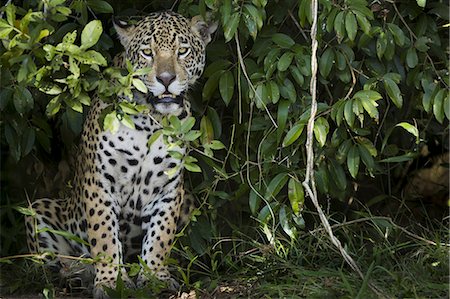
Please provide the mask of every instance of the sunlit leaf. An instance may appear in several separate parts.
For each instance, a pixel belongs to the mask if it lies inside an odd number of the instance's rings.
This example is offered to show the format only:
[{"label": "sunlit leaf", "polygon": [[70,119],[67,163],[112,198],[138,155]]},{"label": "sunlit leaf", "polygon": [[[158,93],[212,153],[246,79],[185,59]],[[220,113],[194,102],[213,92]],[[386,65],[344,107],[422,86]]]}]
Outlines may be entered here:
[{"label": "sunlit leaf", "polygon": [[403,104],[403,99],[399,88],[395,82],[391,79],[387,78],[384,78],[384,86],[389,97],[395,105],[397,108],[401,108]]},{"label": "sunlit leaf", "polygon": [[89,22],[84,28],[81,35],[81,48],[83,49],[87,49],[91,47],[96,44],[99,39],[101,35],[103,30],[102,26],[101,21],[97,20],[92,20],[94,21]]},{"label": "sunlit leaf", "polygon": [[299,215],[301,210],[302,210],[304,202],[304,192],[302,184],[296,179],[294,178],[290,178],[288,184],[288,197],[291,205],[292,211],[293,211],[295,215]]}]

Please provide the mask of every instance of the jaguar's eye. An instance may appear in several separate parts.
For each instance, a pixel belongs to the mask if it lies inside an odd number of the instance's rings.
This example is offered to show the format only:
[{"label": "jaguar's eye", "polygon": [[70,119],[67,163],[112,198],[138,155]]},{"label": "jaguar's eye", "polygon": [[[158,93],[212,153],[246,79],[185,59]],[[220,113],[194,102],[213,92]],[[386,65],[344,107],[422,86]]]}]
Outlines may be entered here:
[{"label": "jaguar's eye", "polygon": [[150,48],[146,48],[146,49],[141,50],[141,54],[144,58],[151,59],[153,55],[152,50]]},{"label": "jaguar's eye", "polygon": [[189,53],[190,49],[191,48],[185,47],[180,47],[178,50],[178,56],[183,57],[181,56],[185,56]]}]

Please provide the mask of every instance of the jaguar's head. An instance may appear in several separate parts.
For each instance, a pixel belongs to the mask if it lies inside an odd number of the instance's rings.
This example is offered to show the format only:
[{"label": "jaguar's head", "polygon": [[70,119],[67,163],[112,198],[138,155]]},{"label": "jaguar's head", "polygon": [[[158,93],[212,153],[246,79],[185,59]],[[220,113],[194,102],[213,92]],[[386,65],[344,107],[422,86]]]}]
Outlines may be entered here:
[{"label": "jaguar's head", "polygon": [[145,97],[146,101],[154,106],[155,110],[162,114],[180,114],[183,109],[185,98],[185,94],[188,90],[202,74],[205,62],[205,48],[211,39],[211,34],[216,30],[217,24],[209,25],[199,17],[194,17],[190,20],[176,13],[168,11],[149,14],[133,24],[114,18],[114,26],[125,49],[125,57],[138,69],[150,67],[151,71],[140,77],[149,90],[149,94]]}]

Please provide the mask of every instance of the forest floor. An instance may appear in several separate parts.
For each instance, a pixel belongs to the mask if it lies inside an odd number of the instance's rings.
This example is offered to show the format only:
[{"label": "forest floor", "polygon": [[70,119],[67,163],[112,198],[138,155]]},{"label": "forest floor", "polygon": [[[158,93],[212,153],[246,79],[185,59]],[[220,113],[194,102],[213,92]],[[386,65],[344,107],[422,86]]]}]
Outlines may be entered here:
[{"label": "forest floor", "polygon": [[[210,248],[209,258],[183,256],[183,251],[177,248],[173,251],[180,263],[171,271],[179,281],[183,281],[181,290],[177,293],[169,293],[165,292],[153,297],[148,294],[156,290],[136,291],[118,287],[111,295],[118,298],[162,298],[181,299],[202,298],[206,299],[243,298],[436,298],[449,298],[449,255],[447,218],[442,221],[429,221],[425,224],[412,221],[398,225],[389,218],[369,216],[345,223],[335,223],[333,227],[335,233],[361,269],[361,277],[346,264],[321,227],[305,232],[295,241],[280,238],[275,242],[257,242],[253,239],[242,236],[234,244],[228,252],[213,252],[214,246]],[[0,298],[86,298],[89,293],[70,290],[62,282],[43,274],[42,266],[28,260],[20,259],[5,263],[0,263]],[[372,286],[376,286],[379,291],[374,291]]]}]

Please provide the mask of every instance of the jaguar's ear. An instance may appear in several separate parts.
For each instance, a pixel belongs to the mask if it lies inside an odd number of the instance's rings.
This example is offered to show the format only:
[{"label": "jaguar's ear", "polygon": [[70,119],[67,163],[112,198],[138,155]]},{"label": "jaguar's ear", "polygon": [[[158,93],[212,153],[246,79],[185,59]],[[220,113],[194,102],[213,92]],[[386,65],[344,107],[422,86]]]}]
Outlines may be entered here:
[{"label": "jaguar's ear", "polygon": [[123,46],[127,45],[129,41],[133,31],[135,27],[135,22],[131,22],[130,20],[126,21],[118,17],[114,16],[113,16],[112,20],[114,27]]},{"label": "jaguar's ear", "polygon": [[191,27],[192,31],[196,34],[204,41],[205,45],[209,43],[211,40],[211,36],[216,30],[218,26],[218,22],[209,23],[205,22],[202,17],[202,16],[198,15],[200,16],[194,16],[191,20]]}]

